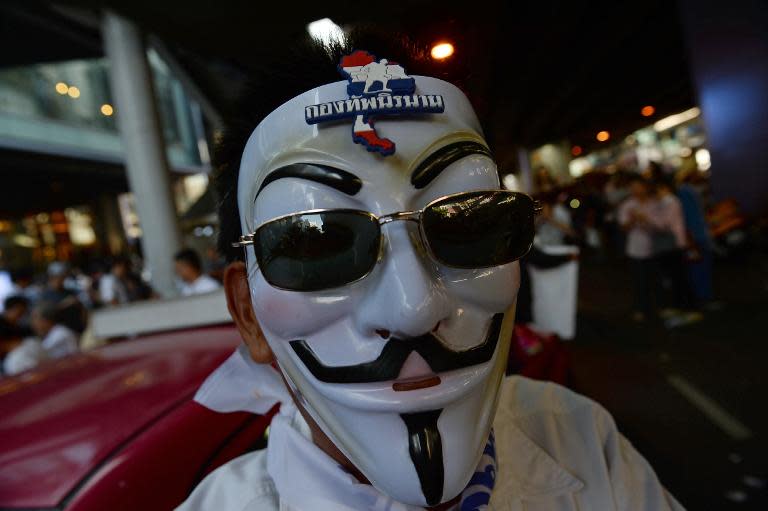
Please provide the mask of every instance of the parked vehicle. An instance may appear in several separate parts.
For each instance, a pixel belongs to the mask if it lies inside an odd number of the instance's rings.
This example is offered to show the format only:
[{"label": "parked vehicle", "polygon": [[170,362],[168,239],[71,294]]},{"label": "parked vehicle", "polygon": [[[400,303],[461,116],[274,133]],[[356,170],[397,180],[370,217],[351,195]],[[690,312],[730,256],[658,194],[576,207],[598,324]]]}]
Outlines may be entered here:
[{"label": "parked vehicle", "polygon": [[214,469],[235,457],[265,445],[265,430],[271,417],[240,413],[218,414],[192,401],[195,391],[208,374],[230,355],[239,342],[239,335],[232,324],[220,324],[149,335],[120,342],[49,363],[15,377],[0,380],[0,509],[76,511],[169,510],[182,502],[201,479]]}]

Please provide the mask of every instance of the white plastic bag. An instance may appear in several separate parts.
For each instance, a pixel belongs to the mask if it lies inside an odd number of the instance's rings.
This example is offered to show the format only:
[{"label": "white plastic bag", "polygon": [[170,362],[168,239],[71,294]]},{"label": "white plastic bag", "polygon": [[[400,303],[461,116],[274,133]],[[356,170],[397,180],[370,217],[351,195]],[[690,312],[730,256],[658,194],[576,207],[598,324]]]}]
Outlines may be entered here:
[{"label": "white plastic bag", "polygon": [[[576,332],[576,319],[578,288],[578,262],[574,260],[552,269],[538,269],[528,264],[531,283],[531,289],[533,305],[532,311],[535,328],[539,331],[555,333],[563,339],[572,339]],[[537,246],[542,252],[553,255],[579,254],[579,247],[570,245],[553,245]]]}]

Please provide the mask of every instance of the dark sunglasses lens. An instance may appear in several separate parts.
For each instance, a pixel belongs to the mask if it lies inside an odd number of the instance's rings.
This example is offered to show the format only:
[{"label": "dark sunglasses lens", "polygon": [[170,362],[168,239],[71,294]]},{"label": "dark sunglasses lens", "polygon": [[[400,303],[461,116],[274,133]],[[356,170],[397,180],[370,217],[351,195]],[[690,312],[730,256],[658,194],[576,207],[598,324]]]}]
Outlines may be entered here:
[{"label": "dark sunglasses lens", "polygon": [[363,277],[375,264],[378,256],[380,241],[380,230],[377,220],[362,212],[354,211],[331,211],[319,213],[298,214],[268,222],[255,232],[254,247],[260,269],[266,281],[276,287],[298,291],[313,291],[342,286]]},{"label": "dark sunglasses lens", "polygon": [[526,195],[507,191],[485,191],[481,192],[468,192],[441,200],[426,209],[422,218],[424,233],[430,248],[437,259],[448,266],[464,268],[481,268],[509,263],[525,255],[532,245],[534,234],[534,205],[532,199]]}]

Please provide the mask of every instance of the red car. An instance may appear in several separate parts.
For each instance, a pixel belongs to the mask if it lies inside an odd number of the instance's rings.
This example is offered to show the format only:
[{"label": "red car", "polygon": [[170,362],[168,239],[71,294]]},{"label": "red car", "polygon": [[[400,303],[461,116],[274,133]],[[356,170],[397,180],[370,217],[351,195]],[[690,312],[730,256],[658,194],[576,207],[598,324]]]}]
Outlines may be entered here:
[{"label": "red car", "polygon": [[169,510],[180,504],[206,474],[231,459],[265,444],[265,430],[271,417],[240,413],[221,414],[210,411],[192,401],[195,391],[208,374],[232,353],[241,338],[232,324],[162,333],[126,341],[56,361],[15,377],[0,380],[0,509],[66,510],[70,511]]}]

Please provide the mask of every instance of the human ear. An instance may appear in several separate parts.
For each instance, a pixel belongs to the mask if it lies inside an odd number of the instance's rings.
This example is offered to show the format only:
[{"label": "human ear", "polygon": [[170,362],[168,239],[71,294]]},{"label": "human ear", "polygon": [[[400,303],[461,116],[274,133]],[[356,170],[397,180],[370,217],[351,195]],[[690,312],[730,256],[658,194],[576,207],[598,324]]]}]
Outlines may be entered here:
[{"label": "human ear", "polygon": [[246,266],[243,262],[237,261],[228,265],[224,271],[223,280],[228,310],[249,350],[252,359],[258,363],[271,363],[274,357],[256,317],[253,309],[248,282]]}]

